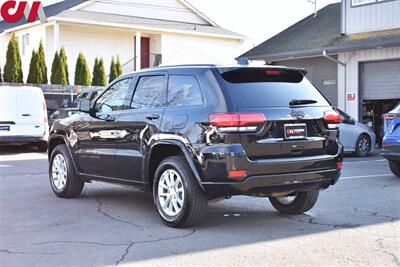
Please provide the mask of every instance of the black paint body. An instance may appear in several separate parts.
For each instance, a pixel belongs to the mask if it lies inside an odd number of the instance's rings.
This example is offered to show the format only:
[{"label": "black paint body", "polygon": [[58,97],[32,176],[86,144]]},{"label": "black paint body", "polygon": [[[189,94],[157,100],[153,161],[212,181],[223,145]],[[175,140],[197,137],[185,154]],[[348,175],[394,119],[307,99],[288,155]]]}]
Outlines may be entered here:
[{"label": "black paint body", "polygon": [[[165,75],[167,82],[170,75],[189,75],[195,77],[200,84],[204,105],[180,107],[162,107],[147,109],[129,109],[114,111],[104,114],[92,114],[82,113],[54,122],[49,139],[49,155],[57,144],[65,142],[71,154],[76,172],[86,181],[97,180],[136,186],[144,190],[151,190],[155,168],[153,161],[163,155],[178,153],[185,156],[200,186],[211,198],[243,194],[244,195],[267,196],[280,192],[303,191],[327,188],[336,183],[340,175],[337,163],[342,161],[343,147],[338,141],[338,130],[328,130],[323,121],[324,111],[333,110],[331,106],[308,106],[261,108],[238,108],[221,76],[221,72],[230,68],[221,69],[215,66],[187,66],[167,67],[145,70],[120,77],[117,81],[132,76],[129,95],[126,100],[126,106],[129,106],[140,76]],[[268,120],[256,134],[215,132],[210,134],[209,114],[228,112],[262,112]],[[282,135],[284,123],[307,123],[308,138],[304,140],[285,140]],[[247,169],[247,176],[241,179],[228,178],[228,170]],[[293,111],[304,113],[304,117],[300,119],[292,116]]]}]

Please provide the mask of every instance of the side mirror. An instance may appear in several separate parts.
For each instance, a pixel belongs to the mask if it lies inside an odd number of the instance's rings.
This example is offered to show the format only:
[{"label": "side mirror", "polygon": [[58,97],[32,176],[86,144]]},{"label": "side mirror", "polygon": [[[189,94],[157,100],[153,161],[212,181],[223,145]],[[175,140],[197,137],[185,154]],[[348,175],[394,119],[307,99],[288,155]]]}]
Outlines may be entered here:
[{"label": "side mirror", "polygon": [[79,111],[86,113],[90,113],[91,111],[91,103],[89,99],[81,99],[78,104]]}]

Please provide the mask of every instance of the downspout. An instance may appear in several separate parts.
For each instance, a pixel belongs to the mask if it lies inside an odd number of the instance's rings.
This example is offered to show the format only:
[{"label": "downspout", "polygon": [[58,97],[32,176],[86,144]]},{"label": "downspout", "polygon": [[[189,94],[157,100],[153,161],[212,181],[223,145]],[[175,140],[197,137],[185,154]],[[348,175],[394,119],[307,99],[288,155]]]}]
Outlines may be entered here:
[{"label": "downspout", "polygon": [[327,59],[335,63],[344,67],[344,102],[343,111],[346,112],[346,96],[347,78],[347,65],[344,63],[328,55],[326,50],[324,50],[322,55]]}]

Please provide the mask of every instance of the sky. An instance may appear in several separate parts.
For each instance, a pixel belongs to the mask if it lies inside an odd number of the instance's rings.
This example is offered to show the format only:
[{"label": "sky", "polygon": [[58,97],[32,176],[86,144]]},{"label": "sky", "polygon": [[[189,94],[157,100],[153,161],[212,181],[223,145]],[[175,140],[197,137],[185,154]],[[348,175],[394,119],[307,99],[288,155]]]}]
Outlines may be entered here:
[{"label": "sky", "polygon": [[[314,12],[314,5],[307,0],[186,0],[194,6],[220,26],[227,29],[241,34],[247,37],[247,45],[252,46],[257,45],[287,28],[293,24]],[[327,5],[332,3],[339,2],[339,0],[316,0],[318,9],[322,8]],[[44,5],[52,4],[61,0],[41,0]]]}]

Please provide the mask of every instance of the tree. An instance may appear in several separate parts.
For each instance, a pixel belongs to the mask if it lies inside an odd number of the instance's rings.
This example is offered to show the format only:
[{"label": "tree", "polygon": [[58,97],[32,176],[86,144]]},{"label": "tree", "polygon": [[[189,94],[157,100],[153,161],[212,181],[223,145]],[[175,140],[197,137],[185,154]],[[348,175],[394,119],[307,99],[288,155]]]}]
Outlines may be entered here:
[{"label": "tree", "polygon": [[38,62],[38,53],[34,50],[33,49],[30,63],[28,76],[27,83],[36,84],[40,83],[39,82],[39,77],[38,73],[39,69]]},{"label": "tree", "polygon": [[65,70],[66,80],[66,84],[69,85],[69,72],[68,68],[67,57],[66,52],[63,46],[62,46],[60,50],[59,57],[60,55],[61,60],[61,64]]},{"label": "tree", "polygon": [[92,80],[92,84],[93,86],[97,86],[99,77],[99,61],[97,57],[95,59],[94,68],[93,66]]},{"label": "tree", "polygon": [[114,59],[114,57],[112,57],[112,59],[110,67],[109,81],[110,83],[118,77],[118,75],[116,65]]},{"label": "tree", "polygon": [[0,83],[4,81],[2,81],[2,77],[1,66],[0,68]]},{"label": "tree", "polygon": [[21,63],[21,59],[19,51],[19,46],[18,41],[15,35],[16,34],[13,34],[9,42],[7,50],[6,63],[4,69],[4,73],[3,77],[5,82],[19,83],[23,83],[23,75]]},{"label": "tree", "polygon": [[97,57],[95,60],[94,70],[93,68],[93,74],[92,85],[95,86],[105,86],[107,82],[107,79],[104,66],[104,62],[102,58],[98,59]]},{"label": "tree", "polygon": [[121,76],[122,74],[122,67],[120,61],[119,54],[117,57],[116,67],[117,71],[117,77]]},{"label": "tree", "polygon": [[84,53],[79,53],[79,56],[78,56],[75,68],[75,82],[74,80],[75,85],[89,86],[91,83],[91,79],[89,70],[86,59],[85,58],[83,54]]},{"label": "tree", "polygon": [[42,41],[40,41],[39,48],[37,54],[37,64],[38,68],[37,73],[38,78],[37,81],[38,84],[46,84],[48,83],[47,72],[47,68],[45,60],[45,54]]}]

